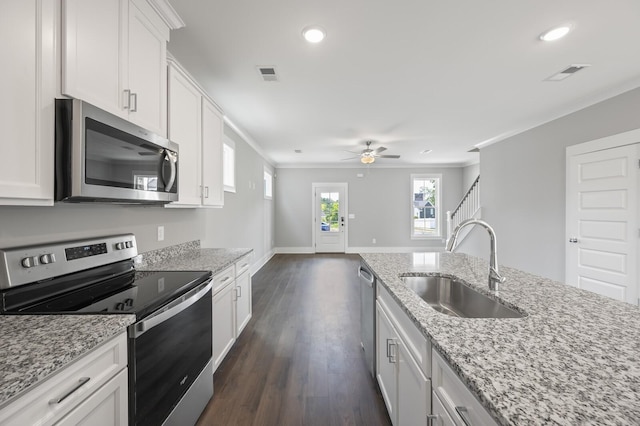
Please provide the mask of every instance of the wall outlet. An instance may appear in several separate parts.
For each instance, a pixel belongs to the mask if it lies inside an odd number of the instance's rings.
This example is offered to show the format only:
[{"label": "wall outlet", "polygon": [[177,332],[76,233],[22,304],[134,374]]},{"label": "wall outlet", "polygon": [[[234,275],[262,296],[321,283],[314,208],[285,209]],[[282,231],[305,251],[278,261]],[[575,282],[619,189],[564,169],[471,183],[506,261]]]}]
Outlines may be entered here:
[{"label": "wall outlet", "polygon": [[164,226],[158,226],[157,231],[157,241],[163,241],[164,239],[165,234],[164,233]]},{"label": "wall outlet", "polygon": [[373,244],[376,244],[376,238],[373,238],[372,241]]}]

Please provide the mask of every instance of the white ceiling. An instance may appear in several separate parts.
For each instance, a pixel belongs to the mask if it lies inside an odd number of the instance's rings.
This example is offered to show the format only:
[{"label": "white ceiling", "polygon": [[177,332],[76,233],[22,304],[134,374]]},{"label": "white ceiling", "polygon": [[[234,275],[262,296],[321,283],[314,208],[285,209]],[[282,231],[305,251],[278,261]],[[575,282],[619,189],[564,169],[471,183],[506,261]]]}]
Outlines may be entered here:
[{"label": "white ceiling", "polygon": [[[475,145],[494,142],[633,88],[640,86],[640,0],[484,0],[333,0],[313,1],[291,0],[169,0],[185,22],[187,27],[172,32],[169,51],[183,64],[224,110],[227,118],[258,144],[276,166],[355,166],[358,160],[340,161],[351,155],[344,150],[361,150],[368,138],[388,148],[385,154],[400,154],[402,159],[378,159],[373,166],[470,164],[478,161],[478,153],[468,153]],[[537,39],[541,32],[568,21],[575,29],[563,40],[547,43]],[[327,37],[321,44],[309,44],[301,37],[302,28],[316,24],[326,29]],[[592,65],[562,82],[544,82],[546,78],[575,63]],[[275,66],[279,82],[263,82],[256,66]],[[421,155],[428,148],[433,152]]]}]

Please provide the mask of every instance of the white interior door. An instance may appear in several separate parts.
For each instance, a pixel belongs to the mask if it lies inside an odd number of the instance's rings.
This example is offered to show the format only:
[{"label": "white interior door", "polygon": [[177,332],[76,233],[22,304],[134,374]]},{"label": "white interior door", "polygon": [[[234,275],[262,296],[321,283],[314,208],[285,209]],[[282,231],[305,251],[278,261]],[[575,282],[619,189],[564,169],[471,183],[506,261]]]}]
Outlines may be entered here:
[{"label": "white interior door", "polygon": [[344,253],[346,244],[346,208],[347,202],[346,198],[347,188],[347,183],[339,183],[335,184],[313,184],[314,205],[313,232],[316,253],[326,252],[337,253]]},{"label": "white interior door", "polygon": [[634,144],[568,156],[567,162],[566,261],[566,280],[568,284],[588,290],[620,300],[636,304],[638,299],[637,267],[639,230],[638,223],[638,145]]}]

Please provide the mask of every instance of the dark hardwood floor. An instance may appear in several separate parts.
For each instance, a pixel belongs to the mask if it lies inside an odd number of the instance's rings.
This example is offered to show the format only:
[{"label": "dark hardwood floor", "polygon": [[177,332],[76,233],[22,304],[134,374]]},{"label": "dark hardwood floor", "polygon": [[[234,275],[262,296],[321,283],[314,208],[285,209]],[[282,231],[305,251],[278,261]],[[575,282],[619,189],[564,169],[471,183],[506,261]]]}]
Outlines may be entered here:
[{"label": "dark hardwood floor", "polygon": [[366,368],[360,344],[358,263],[360,258],[355,255],[322,254],[318,255],[275,255],[253,278],[253,317],[228,355],[214,375],[214,395],[198,422],[199,426],[212,425],[391,425],[383,401],[375,382]]}]

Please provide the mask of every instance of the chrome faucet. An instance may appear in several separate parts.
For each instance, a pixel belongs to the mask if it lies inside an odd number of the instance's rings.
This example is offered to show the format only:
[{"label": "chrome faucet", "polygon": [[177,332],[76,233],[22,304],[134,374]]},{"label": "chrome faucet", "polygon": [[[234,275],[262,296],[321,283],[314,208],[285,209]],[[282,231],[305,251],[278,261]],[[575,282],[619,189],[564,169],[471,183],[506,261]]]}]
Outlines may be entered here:
[{"label": "chrome faucet", "polygon": [[499,283],[503,283],[506,279],[499,274],[497,258],[497,244],[495,232],[491,226],[485,221],[478,219],[469,219],[460,223],[454,230],[448,242],[447,243],[445,251],[452,253],[456,246],[458,234],[462,228],[468,225],[479,225],[483,227],[488,231],[490,238],[490,257],[489,264],[488,285],[490,290],[495,291],[499,291]]}]

